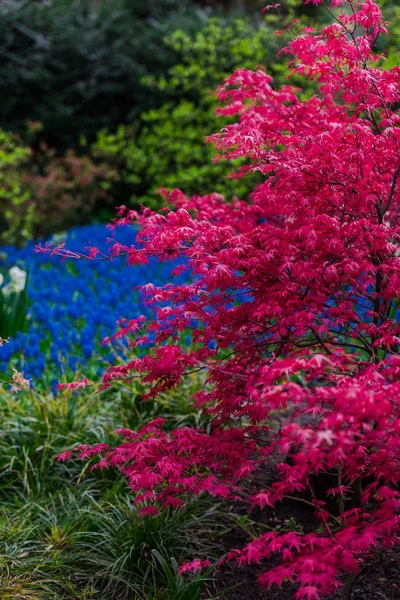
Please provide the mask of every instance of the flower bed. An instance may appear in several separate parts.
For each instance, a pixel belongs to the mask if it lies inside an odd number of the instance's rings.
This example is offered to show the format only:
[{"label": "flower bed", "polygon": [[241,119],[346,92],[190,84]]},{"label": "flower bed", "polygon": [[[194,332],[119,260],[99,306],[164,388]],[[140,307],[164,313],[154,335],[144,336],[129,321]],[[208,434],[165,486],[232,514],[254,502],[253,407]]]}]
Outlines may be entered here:
[{"label": "flower bed", "polygon": [[[163,285],[170,279],[173,266],[153,260],[150,265],[140,265],[122,270],[123,257],[102,261],[62,261],[52,258],[47,254],[35,253],[34,243],[30,243],[22,250],[9,246],[0,250],[2,259],[0,266],[6,270],[16,265],[29,272],[27,288],[28,304],[23,327],[0,348],[0,372],[6,372],[10,361],[28,377],[37,380],[48,374],[48,377],[91,368],[91,358],[97,356],[96,369],[101,370],[103,365],[116,358],[117,353],[124,353],[124,345],[102,348],[100,341],[114,332],[121,317],[132,319],[142,314],[149,316],[149,307],[142,304],[135,287],[151,281],[155,285]],[[81,251],[88,243],[102,250],[107,250],[107,244],[113,244],[113,233],[103,224],[70,229],[64,236],[56,236],[49,241],[59,243],[64,242],[71,251]],[[122,244],[129,245],[133,243],[136,233],[132,227],[119,227],[114,239]],[[175,274],[174,281],[183,281],[184,275]],[[0,289],[4,290],[7,284],[6,277]]]}]

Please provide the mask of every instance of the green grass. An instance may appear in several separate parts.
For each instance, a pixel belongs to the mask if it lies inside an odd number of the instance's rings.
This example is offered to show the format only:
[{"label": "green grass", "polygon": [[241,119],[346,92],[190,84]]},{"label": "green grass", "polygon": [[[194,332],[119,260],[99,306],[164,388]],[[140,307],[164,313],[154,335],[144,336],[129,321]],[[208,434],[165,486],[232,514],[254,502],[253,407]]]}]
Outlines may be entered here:
[{"label": "green grass", "polygon": [[190,405],[188,398],[204,384],[200,379],[192,377],[176,393],[166,395],[156,401],[141,402],[140,390],[122,386],[95,396],[89,391],[78,393],[63,391],[56,397],[33,390],[14,395],[0,388],[0,600],[96,599],[141,600],[199,600],[204,578],[183,579],[176,573],[180,562],[196,557],[207,558],[218,545],[214,532],[221,527],[218,506],[212,509],[207,499],[191,500],[184,509],[176,511],[167,510],[154,517],[138,515],[123,479],[114,471],[90,471],[90,465],[75,459],[65,463],[57,463],[56,457],[59,453],[80,443],[115,442],[114,429],[121,426],[135,428],[156,416],[167,416],[173,425],[206,425],[206,421],[198,410]]},{"label": "green grass", "polygon": [[177,565],[184,557],[193,553],[204,556],[205,544],[198,530],[204,531],[213,521],[213,515],[201,501],[190,504],[185,510],[172,512],[166,511],[155,517],[141,517],[132,506],[131,498],[120,496],[112,503],[97,499],[87,491],[82,495],[60,494],[44,501],[4,506],[0,520],[0,542],[2,550],[0,597],[5,597],[3,577],[7,573],[6,583],[22,581],[29,585],[29,591],[37,585],[43,585],[39,598],[79,598],[90,597],[126,599],[134,598],[143,599],[160,597],[174,586],[182,592],[181,596],[170,596],[185,599],[187,590],[196,585],[200,588],[198,581],[185,583],[176,573]]}]

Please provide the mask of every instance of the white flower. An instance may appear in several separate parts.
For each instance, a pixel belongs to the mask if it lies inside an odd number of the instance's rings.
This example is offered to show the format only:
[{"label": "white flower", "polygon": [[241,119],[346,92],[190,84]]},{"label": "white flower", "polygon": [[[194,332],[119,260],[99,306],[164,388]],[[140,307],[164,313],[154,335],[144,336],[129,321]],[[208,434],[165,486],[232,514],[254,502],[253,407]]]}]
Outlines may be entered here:
[{"label": "white flower", "polygon": [[3,284],[4,280],[4,276],[0,273],[0,286]]},{"label": "white flower", "polygon": [[14,265],[9,271],[9,275],[11,280],[12,288],[14,292],[18,293],[24,290],[26,282],[27,273],[18,267]]}]

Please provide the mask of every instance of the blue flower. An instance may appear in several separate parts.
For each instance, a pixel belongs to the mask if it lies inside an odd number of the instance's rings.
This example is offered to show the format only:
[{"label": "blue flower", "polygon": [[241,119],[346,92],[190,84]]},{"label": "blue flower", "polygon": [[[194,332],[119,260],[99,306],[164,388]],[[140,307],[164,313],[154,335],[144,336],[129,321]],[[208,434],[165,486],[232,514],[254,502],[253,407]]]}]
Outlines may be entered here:
[{"label": "blue flower", "polygon": [[[37,380],[50,368],[55,378],[64,370],[74,372],[78,367],[83,368],[96,356],[97,363],[100,354],[107,362],[115,362],[115,354],[110,347],[101,347],[101,341],[117,330],[119,320],[123,317],[131,319],[143,314],[150,316],[152,310],[141,303],[136,287],[151,282],[160,286],[171,280],[171,272],[175,265],[162,263],[153,259],[148,266],[126,267],[123,257],[107,261],[92,261],[82,260],[62,262],[59,258],[34,252],[34,245],[31,241],[24,249],[9,247],[0,249],[7,257],[4,267],[17,265],[29,271],[28,292],[30,303],[28,312],[27,333],[18,332],[14,339],[0,347],[0,369],[5,372],[11,359],[16,366],[18,360],[24,371]],[[105,224],[73,228],[65,234],[65,246],[73,251],[82,252],[90,244],[107,253],[108,245],[105,241],[113,236],[122,244],[129,245],[135,242],[136,230],[132,227],[120,227],[113,233]],[[188,272],[174,277],[174,281],[185,282],[189,276]],[[51,386],[55,394],[55,384]]]}]

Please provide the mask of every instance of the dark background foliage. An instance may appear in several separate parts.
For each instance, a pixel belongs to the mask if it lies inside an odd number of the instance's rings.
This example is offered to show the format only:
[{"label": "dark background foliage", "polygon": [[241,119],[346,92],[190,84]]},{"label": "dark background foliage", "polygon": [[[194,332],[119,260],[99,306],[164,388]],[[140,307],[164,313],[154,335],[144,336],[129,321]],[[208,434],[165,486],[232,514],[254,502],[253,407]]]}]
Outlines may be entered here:
[{"label": "dark background foliage", "polygon": [[51,146],[65,149],[77,146],[81,136],[93,136],[100,127],[117,125],[136,118],[143,109],[156,105],[161,98],[157,91],[150,96],[140,80],[144,75],[162,73],[175,62],[174,52],[163,43],[164,35],[179,27],[198,27],[202,17],[201,11],[184,0],[111,0],[52,0],[33,2],[29,0],[12,0],[0,3],[0,94],[2,98],[0,109],[0,127],[13,129],[23,134],[26,118],[44,123],[43,135]]}]

